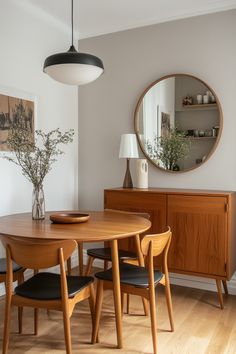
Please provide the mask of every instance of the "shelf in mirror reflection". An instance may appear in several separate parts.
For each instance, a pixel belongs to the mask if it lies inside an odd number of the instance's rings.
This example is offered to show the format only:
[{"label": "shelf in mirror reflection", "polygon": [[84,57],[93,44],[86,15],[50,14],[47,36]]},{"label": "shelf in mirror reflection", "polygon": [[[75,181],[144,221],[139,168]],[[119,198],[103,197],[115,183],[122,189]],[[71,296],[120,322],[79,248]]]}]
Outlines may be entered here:
[{"label": "shelf in mirror reflection", "polygon": [[205,140],[210,140],[214,139],[213,140],[217,138],[217,137],[210,136],[210,137],[205,136],[201,137],[187,136],[185,137],[186,139],[195,140],[193,141],[198,140],[202,140],[200,141]]},{"label": "shelf in mirror reflection", "polygon": [[215,103],[211,103],[209,104],[199,104],[187,105],[181,107],[181,108],[174,110],[177,112],[182,112],[192,110],[214,110],[218,109],[217,104]]}]

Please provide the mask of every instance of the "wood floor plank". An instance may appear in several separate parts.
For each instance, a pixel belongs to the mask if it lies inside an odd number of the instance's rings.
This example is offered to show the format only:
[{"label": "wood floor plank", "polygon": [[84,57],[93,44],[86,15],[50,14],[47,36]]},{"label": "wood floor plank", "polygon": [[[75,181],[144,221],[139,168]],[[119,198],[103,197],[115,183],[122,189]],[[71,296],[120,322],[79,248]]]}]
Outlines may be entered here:
[{"label": "wood floor plank", "polygon": [[[228,295],[225,299],[225,310],[219,310],[216,293],[182,287],[172,286],[172,291],[175,327],[175,332],[171,334],[165,299],[164,288],[158,287],[157,291],[157,316],[158,338],[158,354],[236,354],[236,297]],[[111,292],[106,290],[105,294],[99,336],[101,342],[95,345],[90,345],[91,329],[91,323],[88,302],[85,301],[77,305],[71,319],[72,346],[73,354],[108,354],[112,353],[125,354],[152,353],[152,345],[150,323],[150,318],[143,315],[142,300],[138,297],[132,296],[130,305],[131,309],[131,315],[123,315],[123,326],[124,348],[120,350],[116,349],[116,336],[113,301]],[[65,348],[63,330],[63,321],[61,313],[54,311],[50,311],[49,316],[45,310],[40,311],[38,336],[33,336],[33,309],[24,309],[23,324],[23,335],[17,335],[17,313],[16,308],[12,314],[12,322],[10,340],[9,354],[36,354],[40,353],[53,354],[60,354],[65,353]],[[4,300],[0,299],[0,347],[2,344]]]}]

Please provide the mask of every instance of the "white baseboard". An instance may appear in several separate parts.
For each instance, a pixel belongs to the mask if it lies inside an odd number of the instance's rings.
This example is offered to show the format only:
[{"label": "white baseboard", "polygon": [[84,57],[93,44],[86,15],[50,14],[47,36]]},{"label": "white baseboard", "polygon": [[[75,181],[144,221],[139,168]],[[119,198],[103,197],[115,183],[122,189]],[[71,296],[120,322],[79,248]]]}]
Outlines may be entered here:
[{"label": "white baseboard", "polygon": [[[189,287],[194,288],[216,292],[217,291],[216,284],[215,280],[213,279],[201,277],[189,276],[181,274],[171,273],[170,274],[170,280],[171,284],[172,284]],[[235,273],[229,282],[227,282],[227,283],[229,294],[234,295],[236,295],[236,275]]]},{"label": "white baseboard", "polygon": [[[182,274],[170,273],[170,280],[172,284],[194,288],[217,292],[216,287],[215,280],[213,279],[184,275]],[[229,294],[236,295],[236,272],[231,279],[227,284],[228,286]],[[72,268],[78,266],[78,254],[76,250],[72,256],[71,260]],[[95,260],[94,265],[99,268],[103,268],[103,261],[99,260]],[[0,296],[5,295],[5,288],[3,282],[0,286]],[[84,248],[84,264],[88,263],[87,262],[87,253]],[[31,272],[26,270],[25,277],[28,278]],[[60,268],[55,267],[50,270],[58,272]]]}]

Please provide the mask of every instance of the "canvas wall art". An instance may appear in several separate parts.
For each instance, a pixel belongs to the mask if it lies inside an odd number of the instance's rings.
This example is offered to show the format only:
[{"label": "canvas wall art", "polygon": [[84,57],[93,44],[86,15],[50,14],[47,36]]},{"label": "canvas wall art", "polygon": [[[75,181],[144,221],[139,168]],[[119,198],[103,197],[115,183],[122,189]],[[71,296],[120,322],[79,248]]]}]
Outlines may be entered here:
[{"label": "canvas wall art", "polygon": [[32,101],[27,99],[19,98],[0,93],[0,151],[9,151],[6,142],[8,135],[10,129],[13,124],[21,125],[29,130],[29,134],[32,134],[32,139],[34,134],[35,118],[35,105],[33,99]]},{"label": "canvas wall art", "polygon": [[162,137],[166,137],[169,136],[170,132],[170,114],[168,113],[161,112],[161,135]]}]

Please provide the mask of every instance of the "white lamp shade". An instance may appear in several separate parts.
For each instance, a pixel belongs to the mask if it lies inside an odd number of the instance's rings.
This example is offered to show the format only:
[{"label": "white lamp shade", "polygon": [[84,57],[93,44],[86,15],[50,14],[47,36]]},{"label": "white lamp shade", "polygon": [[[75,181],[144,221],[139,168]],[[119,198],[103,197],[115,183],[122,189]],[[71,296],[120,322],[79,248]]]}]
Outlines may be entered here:
[{"label": "white lamp shade", "polygon": [[137,158],[139,157],[137,143],[136,135],[134,134],[124,134],[121,136],[120,149],[119,154],[119,158]]},{"label": "white lamp shade", "polygon": [[103,72],[103,68],[97,66],[75,63],[66,63],[64,64],[52,65],[45,68],[44,71],[51,77],[55,80],[62,83],[70,85],[81,85],[89,83],[97,79]]}]

